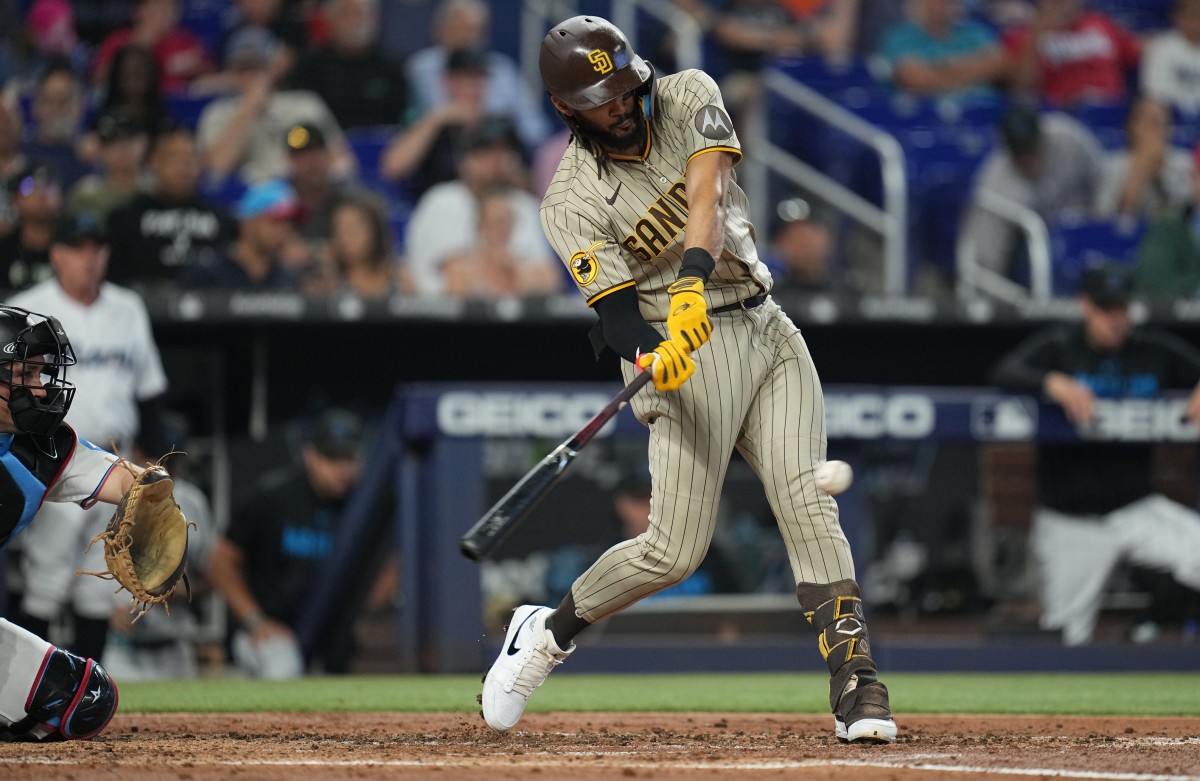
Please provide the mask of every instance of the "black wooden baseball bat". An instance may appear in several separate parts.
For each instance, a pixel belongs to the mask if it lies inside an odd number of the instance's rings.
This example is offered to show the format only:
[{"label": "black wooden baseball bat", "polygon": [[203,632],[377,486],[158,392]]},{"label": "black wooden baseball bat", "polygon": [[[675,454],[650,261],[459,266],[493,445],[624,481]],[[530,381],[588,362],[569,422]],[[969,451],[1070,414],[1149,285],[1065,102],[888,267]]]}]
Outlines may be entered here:
[{"label": "black wooden baseball bat", "polygon": [[464,556],[474,561],[481,561],[515,530],[558,481],[578,454],[604,425],[650,380],[651,375],[647,372],[641,374],[628,384],[575,434],[557,447],[526,474],[461,537],[460,549]]}]

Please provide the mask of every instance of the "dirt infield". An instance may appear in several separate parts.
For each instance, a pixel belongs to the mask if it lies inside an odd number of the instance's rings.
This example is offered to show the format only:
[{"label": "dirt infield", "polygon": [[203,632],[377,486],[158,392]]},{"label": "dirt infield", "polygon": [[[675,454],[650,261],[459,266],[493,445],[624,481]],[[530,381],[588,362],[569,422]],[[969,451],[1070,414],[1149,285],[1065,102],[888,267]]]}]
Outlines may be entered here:
[{"label": "dirt infield", "polygon": [[118,715],[104,736],[88,743],[0,744],[0,778],[7,779],[211,779],[346,779],[403,778],[604,781],[619,779],[888,779],[1018,777],[1128,779],[1132,781],[1200,781],[1200,718],[902,716],[900,740],[890,746],[843,746],[833,739],[828,716],[765,714],[529,714],[512,734],[495,735],[473,714],[388,714],[216,714]]}]

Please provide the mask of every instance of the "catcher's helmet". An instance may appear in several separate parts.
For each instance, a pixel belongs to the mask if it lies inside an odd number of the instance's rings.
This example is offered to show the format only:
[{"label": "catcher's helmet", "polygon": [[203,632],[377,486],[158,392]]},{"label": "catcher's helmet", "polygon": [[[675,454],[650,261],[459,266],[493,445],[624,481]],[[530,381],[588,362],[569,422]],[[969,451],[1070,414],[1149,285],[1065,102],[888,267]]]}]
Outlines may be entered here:
[{"label": "catcher's helmet", "polygon": [[[12,419],[19,432],[47,437],[53,434],[66,415],[75,394],[75,386],[66,380],[66,367],[76,364],[76,358],[63,328],[56,318],[37,314],[18,307],[0,305],[0,388],[7,388],[7,396],[0,399],[7,402]],[[37,395],[35,391],[44,391],[44,395]]]},{"label": "catcher's helmet", "polygon": [[594,108],[631,92],[648,91],[653,77],[653,67],[633,51],[625,35],[615,25],[597,16],[576,16],[559,23],[545,35],[540,51],[539,66],[546,91],[573,109],[582,110]]}]

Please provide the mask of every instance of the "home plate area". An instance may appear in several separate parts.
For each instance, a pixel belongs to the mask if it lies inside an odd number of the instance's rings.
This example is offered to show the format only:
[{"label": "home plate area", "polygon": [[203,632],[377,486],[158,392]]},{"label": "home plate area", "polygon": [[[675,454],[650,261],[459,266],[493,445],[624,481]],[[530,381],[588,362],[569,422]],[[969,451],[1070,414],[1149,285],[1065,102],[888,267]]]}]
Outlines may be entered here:
[{"label": "home plate area", "polygon": [[44,744],[0,743],[0,777],[7,779],[242,779],[349,779],[382,778],[599,780],[620,779],[845,779],[1002,778],[1127,779],[1131,781],[1200,781],[1200,719],[1164,717],[1081,717],[925,715],[899,716],[900,736],[895,745],[845,746],[833,739],[831,718],[821,714],[575,713],[529,713],[510,734],[495,734],[473,713],[119,714],[104,734],[91,742]]}]

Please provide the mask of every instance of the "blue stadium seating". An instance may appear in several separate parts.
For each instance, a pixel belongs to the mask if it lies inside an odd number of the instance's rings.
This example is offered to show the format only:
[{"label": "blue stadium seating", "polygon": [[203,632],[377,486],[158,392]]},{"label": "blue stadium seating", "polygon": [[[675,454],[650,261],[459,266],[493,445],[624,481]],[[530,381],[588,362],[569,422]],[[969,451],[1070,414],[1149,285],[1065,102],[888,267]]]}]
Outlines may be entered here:
[{"label": "blue stadium seating", "polygon": [[1132,264],[1136,262],[1137,249],[1147,227],[1143,220],[1122,220],[1104,221],[1082,220],[1078,222],[1065,222],[1050,227],[1051,250],[1053,261],[1052,291],[1057,295],[1069,296],[1077,292],[1082,275],[1088,267],[1102,261],[1114,261]]}]

